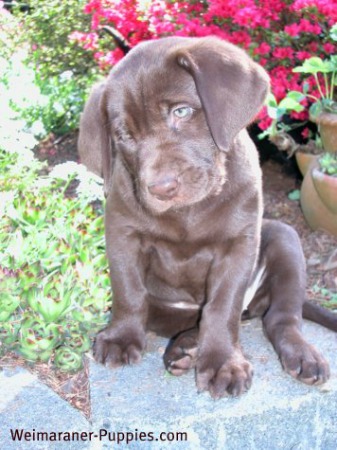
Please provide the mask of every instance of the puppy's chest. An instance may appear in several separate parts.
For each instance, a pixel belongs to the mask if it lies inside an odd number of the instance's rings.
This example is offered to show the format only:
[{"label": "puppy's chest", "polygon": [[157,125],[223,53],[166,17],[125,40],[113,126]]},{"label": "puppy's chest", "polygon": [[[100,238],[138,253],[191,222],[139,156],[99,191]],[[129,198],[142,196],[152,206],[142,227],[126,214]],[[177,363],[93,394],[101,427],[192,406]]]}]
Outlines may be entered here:
[{"label": "puppy's chest", "polygon": [[155,299],[170,303],[181,302],[195,303],[199,304],[203,303],[205,296],[206,282],[212,260],[212,253],[210,249],[205,247],[184,243],[175,244],[161,241],[148,246],[146,250],[147,267],[145,277],[146,286],[150,295]]}]

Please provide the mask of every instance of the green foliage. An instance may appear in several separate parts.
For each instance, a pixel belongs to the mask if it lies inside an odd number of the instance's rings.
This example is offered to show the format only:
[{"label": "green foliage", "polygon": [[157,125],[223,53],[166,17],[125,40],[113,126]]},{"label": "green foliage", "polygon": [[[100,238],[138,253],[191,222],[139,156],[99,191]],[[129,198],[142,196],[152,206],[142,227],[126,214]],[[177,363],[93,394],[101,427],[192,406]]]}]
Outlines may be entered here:
[{"label": "green foliage", "polygon": [[302,100],[309,99],[311,102],[309,109],[309,117],[313,122],[324,111],[337,114],[337,104],[335,100],[335,87],[337,84],[337,55],[331,55],[329,59],[323,60],[319,57],[312,57],[305,60],[302,65],[293,69],[293,73],[301,73],[308,76],[313,75],[315,80],[318,94],[315,96],[308,93],[308,83],[303,83],[303,91],[289,91],[285,97],[278,103],[274,95],[270,93],[266,101],[267,114],[272,120],[271,125],[263,132],[258,137],[262,139],[267,136],[272,139],[280,133],[288,132],[299,124],[289,126],[282,122],[285,115],[293,113],[299,113],[306,110]]},{"label": "green foliage", "polygon": [[85,31],[90,29],[90,18],[83,12],[83,8],[86,2],[83,0],[69,0],[65,1],[53,0],[26,0],[25,2],[29,7],[28,12],[20,12],[19,8],[14,10],[14,14],[20,21],[20,34],[23,43],[28,43],[29,49],[29,59],[33,64],[39,77],[45,80],[51,77],[58,76],[64,72],[71,71],[78,80],[82,88],[86,83],[86,77],[94,71],[94,65],[92,53],[80,48],[69,39],[69,35],[75,30],[81,30]]},{"label": "green foliage", "polygon": [[70,39],[69,35],[76,29],[84,29],[89,28],[88,16],[83,13],[84,1],[71,0],[66,2],[30,0],[26,2],[30,8],[28,12],[22,12],[14,9],[14,15],[0,8],[0,80],[8,89],[12,93],[11,106],[18,116],[25,121],[26,127],[32,131],[36,137],[41,138],[52,132],[59,135],[64,134],[78,127],[80,113],[83,109],[85,100],[91,85],[98,79],[98,71],[90,53],[81,48]]},{"label": "green foliage", "polygon": [[331,38],[335,41],[337,41],[337,24],[335,24],[331,29],[330,34]]},{"label": "green foliage", "polygon": [[[44,165],[26,153],[19,154],[0,150],[0,344],[0,355],[13,349],[29,361],[54,361],[55,366],[62,370],[73,371],[81,367],[83,354],[91,346],[90,339],[107,323],[110,293],[103,229],[102,206],[94,208],[91,204],[93,187],[84,168],[73,163],[59,166],[48,176],[39,175]],[[64,194],[77,171],[77,175],[89,185],[89,197],[85,195],[86,189],[74,199]]]},{"label": "green foliage", "polygon": [[[35,73],[33,82],[39,93],[38,98],[30,97],[28,101],[21,105],[12,101],[11,105],[14,111],[18,112],[20,117],[24,120],[28,128],[33,130],[35,135],[41,138],[52,132],[59,135],[62,135],[78,127],[80,114],[83,110],[88,88],[82,88],[78,83],[78,79],[69,71],[45,80]],[[88,79],[88,87],[94,82]]]},{"label": "green foliage", "polygon": [[20,25],[17,19],[8,11],[4,8],[2,2],[0,2],[0,59],[2,58],[6,60],[10,59],[15,52],[19,46],[21,41],[20,36]]},{"label": "green foliage", "polygon": [[[336,78],[337,68],[337,55],[331,55],[329,59],[323,60],[319,57],[312,57],[305,60],[302,65],[294,68],[293,72],[298,73],[302,73],[306,75],[313,75],[315,80],[319,95],[319,97],[315,97],[306,93],[304,95],[314,100],[309,110],[310,117],[314,119],[316,117],[323,111],[327,111],[333,113],[337,113],[337,108],[336,103],[334,100],[334,91],[337,80]],[[323,76],[324,83],[321,82],[318,76],[319,75]]]},{"label": "green foliage", "polygon": [[323,301],[323,306],[324,306],[331,309],[336,309],[337,305],[337,293],[327,288],[319,286],[320,285],[316,285],[314,286],[313,287],[313,291],[319,299]]},{"label": "green foliage", "polygon": [[295,91],[290,91],[278,104],[276,98],[272,93],[269,93],[265,103],[267,111],[268,116],[272,119],[271,125],[263,132],[259,134],[259,138],[262,139],[268,136],[271,140],[280,133],[286,133],[290,131],[294,128],[302,124],[292,124],[288,125],[282,121],[285,115],[291,113],[292,111],[301,112],[304,108],[300,102],[306,97],[302,93]]},{"label": "green foliage", "polygon": [[332,176],[337,177],[337,153],[325,153],[320,157],[319,161],[322,172]]},{"label": "green foliage", "polygon": [[297,189],[292,191],[288,194],[288,198],[293,201],[299,201],[300,199],[300,190]]}]

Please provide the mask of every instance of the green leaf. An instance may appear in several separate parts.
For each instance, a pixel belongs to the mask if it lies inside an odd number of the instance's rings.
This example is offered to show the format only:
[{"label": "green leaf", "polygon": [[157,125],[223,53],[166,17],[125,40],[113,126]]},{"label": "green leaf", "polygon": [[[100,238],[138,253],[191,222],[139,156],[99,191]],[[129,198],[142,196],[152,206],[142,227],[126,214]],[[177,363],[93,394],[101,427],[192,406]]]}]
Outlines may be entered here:
[{"label": "green leaf", "polygon": [[288,198],[293,201],[297,201],[300,200],[300,190],[294,190],[288,194]]},{"label": "green leaf", "polygon": [[20,299],[17,297],[11,296],[6,294],[2,294],[2,296],[0,299],[0,322],[6,322],[13,313],[16,310],[20,303]]},{"label": "green leaf", "polygon": [[306,96],[307,95],[310,89],[310,84],[307,82],[303,82],[302,89],[303,87],[303,92]]},{"label": "green leaf", "polygon": [[265,104],[270,107],[277,108],[277,104],[276,97],[271,93],[269,93],[266,99]]},{"label": "green leaf", "polygon": [[19,329],[21,325],[20,321],[8,321],[10,322],[2,323],[0,326],[0,342],[5,346],[9,348],[10,348],[12,344],[14,344],[17,340]]},{"label": "green leaf", "polygon": [[65,346],[61,346],[63,347],[58,348],[55,353],[55,357],[54,361],[56,366],[61,370],[67,372],[75,372],[82,368],[82,356],[72,348]]},{"label": "green leaf", "polygon": [[40,319],[33,318],[31,319],[27,319],[22,325],[20,335],[18,350],[26,359],[34,361],[39,360],[48,361],[59,340],[59,334],[58,327],[54,324],[47,325]]},{"label": "green leaf", "polygon": [[330,61],[323,60],[319,57],[312,57],[305,60],[302,66],[296,67],[293,70],[293,72],[298,73],[316,74],[319,73],[329,73],[333,70]]},{"label": "green leaf", "polygon": [[69,347],[70,348],[79,353],[83,353],[88,351],[91,347],[91,342],[88,336],[75,331],[74,331],[69,338],[66,339],[66,343]]},{"label": "green leaf", "polygon": [[309,109],[309,115],[314,119],[318,117],[322,111],[323,110],[323,106],[321,102],[319,101],[312,104]]},{"label": "green leaf", "polygon": [[330,33],[331,38],[335,41],[337,41],[337,24],[336,24],[331,28]]},{"label": "green leaf", "polygon": [[290,97],[285,97],[279,104],[279,109],[283,109],[287,111],[293,111],[300,112],[304,110],[304,108],[297,100]]},{"label": "green leaf", "polygon": [[295,101],[299,102],[305,99],[306,96],[301,92],[299,91],[289,91],[287,94],[286,98],[289,98]]},{"label": "green leaf", "polygon": [[267,106],[267,113],[270,118],[274,120],[280,119],[279,118],[279,116],[280,112],[278,108]]},{"label": "green leaf", "polygon": [[337,69],[337,55],[331,55],[330,57],[330,61],[332,65],[334,71],[336,71]]}]

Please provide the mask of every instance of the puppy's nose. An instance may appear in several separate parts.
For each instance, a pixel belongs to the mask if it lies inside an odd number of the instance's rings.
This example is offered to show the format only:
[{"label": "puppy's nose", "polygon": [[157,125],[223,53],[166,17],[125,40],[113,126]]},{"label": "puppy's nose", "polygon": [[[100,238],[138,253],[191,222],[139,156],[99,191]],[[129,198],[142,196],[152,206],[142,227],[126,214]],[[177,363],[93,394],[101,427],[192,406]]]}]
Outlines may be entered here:
[{"label": "puppy's nose", "polygon": [[161,200],[165,200],[172,199],[176,194],[178,190],[179,185],[178,181],[175,177],[171,176],[167,176],[148,184],[148,189],[151,194]]}]

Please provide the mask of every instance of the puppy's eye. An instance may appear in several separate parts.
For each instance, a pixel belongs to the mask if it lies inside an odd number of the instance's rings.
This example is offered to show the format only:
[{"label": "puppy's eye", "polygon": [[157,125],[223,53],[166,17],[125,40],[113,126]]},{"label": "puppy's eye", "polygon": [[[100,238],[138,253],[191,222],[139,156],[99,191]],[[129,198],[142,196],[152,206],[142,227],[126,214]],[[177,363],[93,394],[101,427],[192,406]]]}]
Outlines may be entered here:
[{"label": "puppy's eye", "polygon": [[193,108],[192,108],[188,106],[180,106],[182,107],[175,108],[173,111],[174,116],[179,119],[185,119],[185,120],[189,119],[192,115],[194,111]]}]

